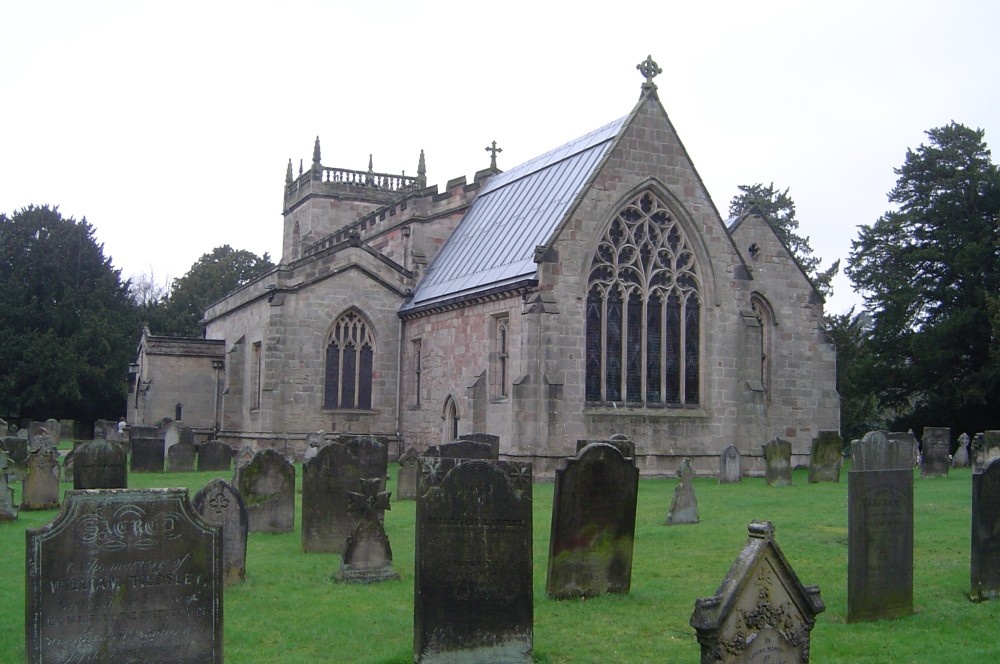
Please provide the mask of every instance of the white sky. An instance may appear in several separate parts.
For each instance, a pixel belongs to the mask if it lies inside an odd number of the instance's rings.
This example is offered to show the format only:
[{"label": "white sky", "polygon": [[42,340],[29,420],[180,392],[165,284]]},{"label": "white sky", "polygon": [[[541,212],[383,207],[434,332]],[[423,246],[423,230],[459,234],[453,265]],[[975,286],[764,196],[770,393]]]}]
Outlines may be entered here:
[{"label": "white sky", "polygon": [[[889,208],[886,198],[907,150],[927,141],[923,131],[954,121],[985,130],[988,144],[995,144],[1000,129],[1000,4],[993,0],[800,2],[693,2],[620,0],[610,3],[400,1],[394,0],[243,2],[0,1],[0,212],[11,213],[30,204],[58,205],[63,215],[92,222],[107,254],[126,277],[150,272],[159,283],[182,276],[200,256],[223,244],[280,259],[282,194],[287,159],[310,165],[314,137],[321,136],[323,165],[364,170],[372,153],[375,171],[415,175],[419,150],[425,149],[430,185],[472,174],[490,164],[484,147],[495,139],[503,149],[497,164],[505,170],[628,113],[638,99],[642,78],[634,67],[650,53],[664,71],[656,80],[664,105],[723,217],[738,185],[762,182],[790,188],[801,227],[825,265],[848,254],[859,224],[871,224]],[[839,314],[860,301],[842,275],[826,311]]]}]

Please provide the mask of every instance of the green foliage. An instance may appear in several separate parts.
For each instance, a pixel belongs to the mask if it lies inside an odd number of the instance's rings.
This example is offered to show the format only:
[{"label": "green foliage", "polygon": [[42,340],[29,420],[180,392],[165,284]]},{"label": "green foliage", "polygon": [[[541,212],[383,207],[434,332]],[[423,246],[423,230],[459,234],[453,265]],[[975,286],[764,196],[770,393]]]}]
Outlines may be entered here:
[{"label": "green foliage", "polygon": [[930,143],[908,151],[889,199],[898,208],[886,213],[873,224],[861,227],[859,238],[853,242],[847,274],[864,297],[865,307],[872,320],[870,377],[881,407],[895,409],[904,415],[896,423],[905,428],[953,423],[973,432],[995,427],[1000,395],[996,368],[1000,365],[995,339],[997,327],[996,298],[1000,290],[1000,172],[992,161],[982,132],[954,123],[927,131]]},{"label": "green foliage", "polygon": [[165,301],[154,301],[145,308],[146,323],[154,334],[173,336],[201,337],[203,332],[199,323],[208,305],[234,290],[249,283],[274,267],[267,253],[260,257],[246,250],[235,250],[227,244],[217,248],[201,257],[184,276],[174,280],[169,294]]},{"label": "green foliage", "polygon": [[871,333],[870,318],[864,313],[856,313],[854,307],[845,314],[824,316],[824,326],[837,348],[837,389],[841,399],[841,437],[847,444],[851,439],[860,438],[869,431],[887,428],[888,424],[880,409],[871,387],[871,359],[869,353],[869,338]]},{"label": "green foliage", "polygon": [[29,206],[9,216],[0,213],[0,311],[0,326],[0,412],[20,417],[49,418],[115,418],[123,412],[127,388],[126,369],[133,351],[138,328],[126,284],[94,238],[94,228],[85,220],[63,219],[57,208]]},{"label": "green foliage", "polygon": [[803,237],[798,234],[799,223],[796,217],[795,203],[789,195],[789,188],[783,191],[775,190],[773,182],[766,186],[760,183],[749,185],[740,185],[738,194],[730,201],[729,216],[736,216],[754,209],[767,219],[783,244],[787,247],[819,292],[828,297],[832,292],[832,278],[839,272],[839,259],[824,270],[820,270],[821,258],[814,256],[808,237]]}]

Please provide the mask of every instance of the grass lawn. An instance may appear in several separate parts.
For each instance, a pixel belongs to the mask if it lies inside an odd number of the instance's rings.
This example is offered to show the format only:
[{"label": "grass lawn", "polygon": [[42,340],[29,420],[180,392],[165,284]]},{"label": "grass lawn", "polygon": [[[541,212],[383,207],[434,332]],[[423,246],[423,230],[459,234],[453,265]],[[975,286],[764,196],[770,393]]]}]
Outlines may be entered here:
[{"label": "grass lawn", "polygon": [[[712,596],[747,539],[746,524],[755,519],[774,522],[776,540],[804,585],[819,584],[826,607],[811,635],[813,663],[1000,662],[1000,602],[969,602],[971,471],[960,468],[946,478],[915,480],[914,616],[888,621],[846,625],[847,513],[847,473],[839,484],[808,484],[806,471],[795,471],[791,487],[773,488],[757,477],[732,485],[719,485],[710,478],[694,480],[701,518],[698,525],[663,526],[677,479],[641,480],[639,494],[631,594],[583,600],[553,601],[544,596],[553,484],[534,485],[534,654],[536,662],[699,662],[701,651],[689,622],[696,598]],[[226,587],[224,599],[225,660],[231,664],[258,662],[335,662],[401,664],[412,662],[414,501],[394,502],[385,520],[400,581],[368,586],[335,584],[331,579],[341,562],[338,554],[303,554],[297,514],[294,534],[250,534],[245,584]],[[0,524],[0,559],[6,562],[0,580],[0,613],[8,627],[0,632],[0,661],[24,662],[24,530],[52,521],[57,511],[21,512],[18,521]],[[129,481],[132,488],[184,486],[192,495],[217,473],[131,474]],[[20,501],[20,484],[15,486],[15,501]]]}]

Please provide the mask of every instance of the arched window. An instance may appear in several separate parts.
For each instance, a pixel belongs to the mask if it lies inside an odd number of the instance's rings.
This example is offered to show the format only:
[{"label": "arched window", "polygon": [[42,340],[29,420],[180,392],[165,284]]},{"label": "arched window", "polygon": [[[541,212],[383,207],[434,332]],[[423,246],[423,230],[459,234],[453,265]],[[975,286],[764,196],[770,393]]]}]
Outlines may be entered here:
[{"label": "arched window", "polygon": [[375,342],[371,327],[357,311],[348,311],[335,321],[327,346],[326,359],[324,409],[370,409],[372,401],[372,377]]},{"label": "arched window", "polygon": [[755,292],[750,299],[751,309],[760,325],[760,381],[769,396],[771,392],[771,358],[773,338],[772,329],[774,322],[774,315],[767,300]]},{"label": "arched window", "polygon": [[586,305],[586,363],[585,396],[589,403],[622,403],[632,406],[677,406],[698,404],[700,397],[700,339],[701,317],[700,281],[693,249],[680,225],[659,198],[650,192],[644,192],[626,204],[613,219],[592,260]]},{"label": "arched window", "polygon": [[459,415],[458,406],[455,400],[449,395],[446,400],[444,410],[444,427],[442,433],[442,442],[447,443],[458,439],[459,421]]}]

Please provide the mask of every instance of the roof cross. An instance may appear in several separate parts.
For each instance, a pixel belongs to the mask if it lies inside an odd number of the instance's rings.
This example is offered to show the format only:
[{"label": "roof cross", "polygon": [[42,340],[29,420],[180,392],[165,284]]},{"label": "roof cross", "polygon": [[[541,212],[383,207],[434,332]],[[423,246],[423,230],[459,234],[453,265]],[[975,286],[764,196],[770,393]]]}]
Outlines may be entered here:
[{"label": "roof cross", "polygon": [[497,147],[497,143],[494,139],[491,146],[487,146],[485,150],[491,153],[491,159],[490,168],[495,170],[497,167],[496,157],[498,153],[502,152],[504,149]]},{"label": "roof cross", "polygon": [[658,66],[656,62],[652,60],[651,55],[648,55],[646,60],[636,66],[636,67],[646,79],[645,84],[649,86],[653,85],[652,81],[658,74],[662,73],[662,69]]}]

